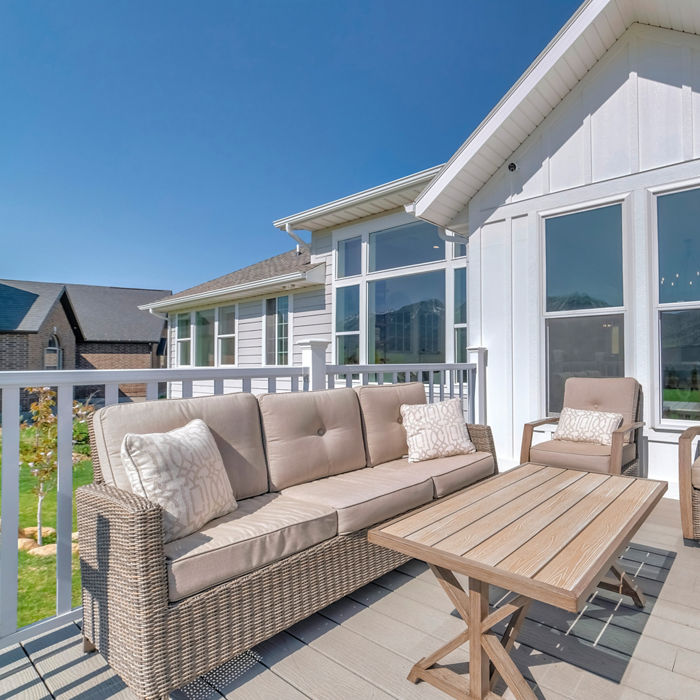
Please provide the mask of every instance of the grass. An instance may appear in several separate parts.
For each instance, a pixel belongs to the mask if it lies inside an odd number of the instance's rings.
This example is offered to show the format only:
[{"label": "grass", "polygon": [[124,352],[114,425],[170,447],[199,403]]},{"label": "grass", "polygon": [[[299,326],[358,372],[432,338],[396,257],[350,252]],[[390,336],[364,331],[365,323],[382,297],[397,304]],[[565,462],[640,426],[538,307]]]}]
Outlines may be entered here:
[{"label": "grass", "polygon": [[671,402],[681,402],[700,403],[700,390],[669,389],[663,389],[663,400]]},{"label": "grass", "polygon": [[[30,555],[26,552],[19,552],[18,597],[18,628],[55,614],[56,576],[56,556],[39,557]],[[19,527],[36,526],[36,512],[37,500],[32,491],[36,481],[27,468],[20,467],[19,499]],[[92,462],[87,458],[73,466],[73,488],[93,482]],[[43,525],[56,528],[56,489],[54,488],[45,497],[43,507]],[[81,603],[80,590],[79,556],[75,554],[72,558],[72,603],[75,607]],[[20,442],[32,440],[32,430],[27,428],[21,430]],[[88,449],[86,444],[79,444],[74,446],[76,452],[87,453]],[[74,506],[72,531],[77,531],[77,518]],[[55,543],[55,536],[44,538],[45,543]]]}]

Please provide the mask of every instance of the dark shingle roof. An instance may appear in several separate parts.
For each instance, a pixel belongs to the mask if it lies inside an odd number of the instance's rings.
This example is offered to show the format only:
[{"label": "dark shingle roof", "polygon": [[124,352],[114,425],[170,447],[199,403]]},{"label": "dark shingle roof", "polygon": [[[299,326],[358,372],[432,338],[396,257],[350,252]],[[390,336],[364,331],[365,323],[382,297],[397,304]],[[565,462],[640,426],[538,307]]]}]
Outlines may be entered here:
[{"label": "dark shingle roof", "polygon": [[138,306],[164,297],[170,290],[153,290],[70,284],[49,283],[28,281],[0,280],[0,332],[37,332],[56,301],[65,292],[78,323],[83,339],[87,341],[120,342],[156,342],[160,339],[164,321],[146,312],[139,310]]},{"label": "dark shingle roof", "polygon": [[307,272],[318,265],[311,265],[309,248],[303,245],[298,252],[293,250],[267,259],[190,288],[178,292],[167,299],[175,299],[205,292],[214,291],[248,283],[260,281],[296,272]]}]

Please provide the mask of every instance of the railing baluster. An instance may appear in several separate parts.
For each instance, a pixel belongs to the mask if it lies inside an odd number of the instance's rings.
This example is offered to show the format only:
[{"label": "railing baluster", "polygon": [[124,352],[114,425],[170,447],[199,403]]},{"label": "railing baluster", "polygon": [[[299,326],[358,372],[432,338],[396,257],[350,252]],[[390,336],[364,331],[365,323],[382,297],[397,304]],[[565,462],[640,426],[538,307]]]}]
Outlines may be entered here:
[{"label": "railing baluster", "polygon": [[2,464],[1,499],[2,531],[0,537],[0,637],[14,633],[17,627],[18,554],[17,535],[19,524],[19,452],[20,430],[20,387],[4,387],[2,391]]},{"label": "railing baluster", "polygon": [[268,393],[276,393],[276,378],[271,376],[270,376],[267,381],[268,387]]},{"label": "railing baluster", "polygon": [[469,423],[476,424],[475,408],[476,404],[475,401],[476,375],[477,371],[475,367],[469,370],[468,384],[467,391],[468,389],[469,412]]},{"label": "railing baluster", "polygon": [[335,387],[335,374],[331,373],[327,375],[327,388],[330,389],[334,389]]},{"label": "railing baluster", "polygon": [[242,391],[245,393],[251,393],[251,378],[249,377],[244,377],[242,380]]},{"label": "railing baluster", "polygon": [[352,373],[348,372],[345,376],[345,381],[346,387],[351,388],[352,386]]},{"label": "railing baluster", "polygon": [[115,383],[109,383],[105,385],[105,406],[112,405],[118,403],[119,384]]},{"label": "railing baluster", "polygon": [[368,385],[369,383],[369,372],[365,372],[367,371],[361,373],[361,381],[362,385]]},{"label": "railing baluster", "polygon": [[290,378],[290,386],[291,392],[295,392],[294,393],[298,392],[298,377],[294,376],[293,376],[291,377]]},{"label": "railing baluster", "polygon": [[383,385],[384,381],[384,373],[382,372],[378,372],[376,376],[377,376],[377,382],[379,385]]},{"label": "railing baluster", "polygon": [[57,535],[56,584],[56,615],[70,611],[72,594],[72,552],[71,548],[73,493],[72,447],[73,427],[72,407],[73,397],[73,385],[59,385],[57,395],[57,456],[58,460],[56,529]]},{"label": "railing baluster", "polygon": [[148,382],[146,385],[146,401],[158,400],[158,382]]},{"label": "railing baluster", "polygon": [[181,398],[191,398],[193,395],[193,381],[190,379],[183,379],[181,386]]},{"label": "railing baluster", "polygon": [[428,373],[428,402],[431,403],[434,401],[434,374],[431,370]]},{"label": "railing baluster", "polygon": [[444,370],[440,370],[439,372],[440,382],[439,389],[439,393],[440,401],[444,400],[445,377]]},{"label": "railing baluster", "polygon": [[224,382],[223,378],[218,378],[214,380],[213,391],[214,395],[220,395],[224,393]]},{"label": "railing baluster", "polygon": [[397,384],[398,382],[398,372],[393,372],[392,375],[392,382],[393,384]]},{"label": "railing baluster", "polygon": [[447,371],[449,378],[449,396],[450,398],[454,398],[454,371],[452,370],[447,370]]}]

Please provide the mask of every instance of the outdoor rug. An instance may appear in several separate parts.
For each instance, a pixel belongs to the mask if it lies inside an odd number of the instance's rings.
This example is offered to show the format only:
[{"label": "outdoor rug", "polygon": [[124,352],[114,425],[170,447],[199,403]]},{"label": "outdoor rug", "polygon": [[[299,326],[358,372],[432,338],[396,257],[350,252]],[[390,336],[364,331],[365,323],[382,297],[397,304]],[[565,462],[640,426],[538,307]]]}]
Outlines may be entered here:
[{"label": "outdoor rug", "polygon": [[[533,602],[517,639],[527,646],[590,672],[614,681],[620,681],[642,633],[676,556],[674,552],[639,544],[631,543],[620,558],[620,564],[641,589],[646,597],[645,609],[636,608],[630,598],[614,592],[597,589],[588,600],[582,611],[576,614],[538,602]],[[497,607],[513,595],[502,589],[491,587],[491,605]],[[493,629],[501,634],[506,626],[505,622]]]}]

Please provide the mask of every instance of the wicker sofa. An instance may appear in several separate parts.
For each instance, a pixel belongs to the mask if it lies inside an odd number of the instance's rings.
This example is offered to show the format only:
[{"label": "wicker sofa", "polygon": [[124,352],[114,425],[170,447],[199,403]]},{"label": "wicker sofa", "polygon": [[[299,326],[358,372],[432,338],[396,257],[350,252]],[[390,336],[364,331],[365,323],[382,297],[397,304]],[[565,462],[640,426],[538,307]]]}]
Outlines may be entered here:
[{"label": "wicker sofa", "polygon": [[[83,594],[84,651],[98,650],[136,694],[146,699],[161,697],[405,562],[404,555],[367,543],[366,528],[496,473],[497,463],[490,429],[486,426],[468,426],[478,452],[409,464],[399,405],[425,403],[423,384],[410,384],[266,395],[235,394],[111,406],[96,412],[90,426],[95,482],[76,491]],[[190,536],[164,544],[161,507],[133,493],[119,457],[124,433],[163,432],[183,425],[199,417],[211,428],[239,506],[233,513],[212,521]]]},{"label": "wicker sofa", "polygon": [[700,456],[693,462],[692,445],[694,438],[700,435],[700,424],[686,429],[679,439],[679,495],[683,536],[688,539],[700,540]]}]

